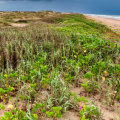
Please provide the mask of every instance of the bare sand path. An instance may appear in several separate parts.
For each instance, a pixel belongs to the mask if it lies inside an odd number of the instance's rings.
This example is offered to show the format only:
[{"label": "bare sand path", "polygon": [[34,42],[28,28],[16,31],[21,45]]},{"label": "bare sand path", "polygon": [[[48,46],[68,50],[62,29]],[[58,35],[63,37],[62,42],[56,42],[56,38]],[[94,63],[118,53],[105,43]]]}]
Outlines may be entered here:
[{"label": "bare sand path", "polygon": [[17,23],[10,23],[11,26],[16,27],[24,27],[28,25],[29,24]]},{"label": "bare sand path", "polygon": [[84,15],[87,17],[85,18],[96,20],[94,21],[99,22],[105,25],[106,25],[116,32],[120,34],[120,20],[118,20],[110,18],[105,18],[97,16],[88,15]]}]

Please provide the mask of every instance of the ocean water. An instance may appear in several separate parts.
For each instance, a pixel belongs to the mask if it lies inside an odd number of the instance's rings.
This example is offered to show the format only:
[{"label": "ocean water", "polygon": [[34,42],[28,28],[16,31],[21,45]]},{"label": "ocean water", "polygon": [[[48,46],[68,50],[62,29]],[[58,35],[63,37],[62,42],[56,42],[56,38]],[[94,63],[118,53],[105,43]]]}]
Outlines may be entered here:
[{"label": "ocean water", "polygon": [[80,13],[91,14],[98,15],[102,15],[102,17],[107,17],[111,18],[111,17],[116,19],[120,19],[120,0],[0,0],[0,11],[35,11],[48,10],[62,12],[67,12]]}]

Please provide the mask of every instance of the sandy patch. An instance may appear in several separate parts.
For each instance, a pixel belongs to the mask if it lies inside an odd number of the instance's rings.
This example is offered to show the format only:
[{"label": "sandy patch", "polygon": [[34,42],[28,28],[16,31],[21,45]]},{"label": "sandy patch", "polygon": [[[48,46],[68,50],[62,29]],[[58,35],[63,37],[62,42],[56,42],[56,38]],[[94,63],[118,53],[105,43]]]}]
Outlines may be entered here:
[{"label": "sandy patch", "polygon": [[[20,101],[16,103],[17,99],[16,97],[12,97],[11,100],[8,101],[8,103],[1,102],[2,104],[5,108],[4,110],[0,110],[0,118],[3,116],[4,116],[5,113],[10,111],[14,109],[14,107],[15,109],[17,104],[19,107],[19,109],[25,109],[26,108],[26,104],[28,103],[22,102]],[[9,107],[12,105],[12,108]],[[31,103],[30,106],[31,108]],[[0,119],[0,120],[1,120],[2,119]]]},{"label": "sandy patch", "polygon": [[7,104],[3,103],[2,103],[5,108],[4,110],[0,110],[0,117],[4,116],[4,113],[9,111],[11,110],[7,107],[10,105],[14,105],[16,100],[16,98],[12,98]]},{"label": "sandy patch", "polygon": [[[118,109],[116,110],[112,110],[112,111],[108,109],[105,108],[105,105],[101,105],[103,104],[98,100],[94,98],[93,99],[91,95],[91,98],[86,97],[87,100],[90,101],[94,101],[95,104],[99,109],[103,115],[103,119],[101,120],[120,120],[120,109],[118,105]],[[81,95],[80,96],[81,92],[83,92],[83,89],[79,87],[74,87],[76,88],[73,88],[72,87],[71,92],[75,93],[79,98]]]},{"label": "sandy patch", "polygon": [[64,117],[60,120],[80,120],[80,118],[77,114],[76,112],[67,112],[62,116]]},{"label": "sandy patch", "polygon": [[24,27],[28,25],[29,24],[25,24],[15,23],[10,23],[11,26],[16,27]]},{"label": "sandy patch", "polygon": [[72,13],[67,12],[61,12],[61,14],[65,14],[68,15]]},{"label": "sandy patch", "polygon": [[39,20],[43,19],[39,17],[35,17],[33,18],[26,18],[18,19],[20,18],[13,19],[14,22],[25,21],[32,21]]},{"label": "sandy patch", "polygon": [[106,18],[95,16],[90,15],[86,15],[85,14],[86,18],[95,20],[96,21],[108,26],[109,27],[116,32],[120,33],[120,20],[116,20],[111,18]]}]

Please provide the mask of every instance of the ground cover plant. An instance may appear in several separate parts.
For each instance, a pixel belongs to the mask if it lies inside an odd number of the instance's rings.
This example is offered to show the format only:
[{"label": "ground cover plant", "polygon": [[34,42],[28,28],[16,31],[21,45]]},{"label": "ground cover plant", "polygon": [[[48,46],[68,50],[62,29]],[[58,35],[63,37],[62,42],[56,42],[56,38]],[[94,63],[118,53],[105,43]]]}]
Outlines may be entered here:
[{"label": "ground cover plant", "polygon": [[[37,120],[44,119],[42,120],[53,119],[53,120],[60,119],[65,119],[64,114],[69,111],[77,113],[78,119],[83,120],[107,120],[102,110],[97,104],[98,101],[101,104],[110,111],[114,111],[117,115],[112,117],[118,120],[120,109],[119,110],[120,96],[120,47],[119,45],[120,35],[114,32],[105,26],[95,22],[91,20],[87,20],[84,15],[78,14],[71,14],[57,13],[49,11],[35,12],[31,13],[21,12],[18,14],[17,12],[2,14],[2,20],[6,20],[8,24],[4,26],[2,22],[2,27],[0,30],[0,103],[0,111],[3,111],[4,115],[0,116],[0,120]],[[9,24],[12,22],[26,22],[27,21],[28,25],[23,28],[10,27]],[[78,88],[80,91],[78,95],[73,89]],[[33,19],[39,16],[39,19]],[[29,19],[33,16],[32,20]],[[17,21],[13,20],[17,18]]]}]

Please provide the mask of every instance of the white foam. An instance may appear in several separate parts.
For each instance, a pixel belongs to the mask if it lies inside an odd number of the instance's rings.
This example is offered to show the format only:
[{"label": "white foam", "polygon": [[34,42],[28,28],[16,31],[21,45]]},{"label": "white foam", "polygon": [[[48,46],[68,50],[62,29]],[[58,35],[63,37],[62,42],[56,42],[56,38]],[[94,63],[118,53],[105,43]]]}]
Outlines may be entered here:
[{"label": "white foam", "polygon": [[120,20],[120,15],[104,15],[92,14],[86,14],[88,15],[101,17],[105,18],[109,18],[113,19]]}]

